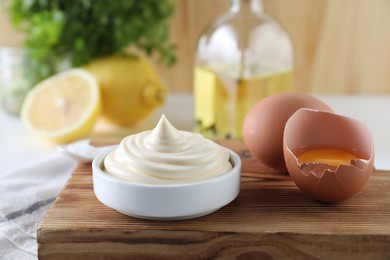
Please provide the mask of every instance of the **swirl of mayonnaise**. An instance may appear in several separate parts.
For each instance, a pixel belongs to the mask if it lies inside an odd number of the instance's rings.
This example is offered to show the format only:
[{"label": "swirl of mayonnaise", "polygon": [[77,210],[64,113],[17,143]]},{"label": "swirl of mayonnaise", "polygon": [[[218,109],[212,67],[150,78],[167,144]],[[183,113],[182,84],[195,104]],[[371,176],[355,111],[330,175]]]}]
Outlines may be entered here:
[{"label": "swirl of mayonnaise", "polygon": [[228,172],[232,167],[229,158],[230,156],[228,150],[212,141],[204,138],[202,135],[184,131],[180,131],[173,127],[163,114],[157,125],[153,130],[143,132],[129,136],[123,139],[117,148],[108,154],[104,161],[105,172],[120,179],[135,183],[152,184],[178,184],[189,183],[204,180],[221,175]]}]

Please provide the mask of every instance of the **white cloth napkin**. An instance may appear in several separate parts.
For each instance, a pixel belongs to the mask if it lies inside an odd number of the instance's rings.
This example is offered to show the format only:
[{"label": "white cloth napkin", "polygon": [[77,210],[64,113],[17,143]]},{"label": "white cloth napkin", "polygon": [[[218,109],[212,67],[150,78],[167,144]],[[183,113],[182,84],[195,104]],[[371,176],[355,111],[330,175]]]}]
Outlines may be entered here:
[{"label": "white cloth napkin", "polygon": [[65,184],[76,165],[76,161],[58,152],[53,153],[38,160],[19,167],[11,171],[0,173],[0,259],[21,259],[26,260],[33,259],[37,259],[37,244],[36,235],[37,227],[52,204],[58,194]]}]

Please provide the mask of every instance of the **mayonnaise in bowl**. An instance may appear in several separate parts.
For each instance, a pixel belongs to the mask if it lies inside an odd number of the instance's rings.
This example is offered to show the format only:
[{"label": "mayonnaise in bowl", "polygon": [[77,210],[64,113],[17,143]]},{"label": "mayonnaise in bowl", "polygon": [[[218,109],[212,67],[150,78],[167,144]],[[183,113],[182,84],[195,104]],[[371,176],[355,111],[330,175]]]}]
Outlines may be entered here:
[{"label": "mayonnaise in bowl", "polygon": [[126,215],[146,219],[171,220],[195,218],[209,214],[228,204],[236,198],[240,189],[241,165],[240,157],[233,151],[205,138],[201,135],[175,129],[163,115],[154,129],[126,137],[121,142],[114,150],[102,152],[92,161],[93,186],[96,197],[104,204]]},{"label": "mayonnaise in bowl", "polygon": [[179,184],[195,182],[215,177],[224,174],[233,168],[229,160],[229,153],[227,149],[208,139],[199,134],[184,131],[180,131],[173,127],[163,114],[155,129],[128,136],[123,139],[118,147],[107,156],[104,161],[104,168],[107,173],[123,180],[135,183],[152,184]]}]

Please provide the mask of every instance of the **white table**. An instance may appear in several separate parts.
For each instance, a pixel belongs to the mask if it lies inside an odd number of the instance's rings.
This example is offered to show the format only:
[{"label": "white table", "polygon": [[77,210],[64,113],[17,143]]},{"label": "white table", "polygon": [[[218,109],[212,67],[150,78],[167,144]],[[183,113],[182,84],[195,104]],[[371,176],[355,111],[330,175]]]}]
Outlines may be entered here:
[{"label": "white table", "polygon": [[[352,117],[366,123],[371,129],[373,133],[375,146],[376,158],[375,164],[377,168],[385,168],[390,169],[390,96],[342,96],[316,95],[335,110],[336,113]],[[24,128],[19,118],[7,114],[0,108],[0,164],[3,171],[11,170],[12,168],[33,160],[48,154],[55,150],[55,145],[51,143],[36,138]],[[103,121],[99,121],[91,135],[93,137],[122,137],[143,130],[153,128],[163,112],[175,127],[181,130],[192,131],[194,119],[193,112],[193,95],[185,93],[171,93],[164,107],[156,111],[149,117],[138,124],[134,127],[128,128],[120,128],[110,125]]]}]

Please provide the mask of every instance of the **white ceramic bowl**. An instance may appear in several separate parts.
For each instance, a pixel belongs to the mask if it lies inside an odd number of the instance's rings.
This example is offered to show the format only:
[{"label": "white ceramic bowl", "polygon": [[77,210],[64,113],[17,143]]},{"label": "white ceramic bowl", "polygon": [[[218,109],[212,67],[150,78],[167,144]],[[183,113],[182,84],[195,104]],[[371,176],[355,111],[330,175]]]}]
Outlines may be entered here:
[{"label": "white ceramic bowl", "polygon": [[105,205],[118,211],[126,215],[144,219],[169,220],[174,220],[195,218],[209,214],[228,204],[236,198],[240,190],[241,162],[240,157],[234,152],[229,150],[230,158],[233,168],[226,174],[203,181],[185,184],[161,185],[152,185],[133,183],[122,180],[108,174],[103,171],[103,160],[111,150],[100,153],[92,162],[93,184],[95,195]]}]

